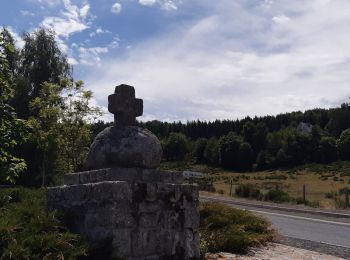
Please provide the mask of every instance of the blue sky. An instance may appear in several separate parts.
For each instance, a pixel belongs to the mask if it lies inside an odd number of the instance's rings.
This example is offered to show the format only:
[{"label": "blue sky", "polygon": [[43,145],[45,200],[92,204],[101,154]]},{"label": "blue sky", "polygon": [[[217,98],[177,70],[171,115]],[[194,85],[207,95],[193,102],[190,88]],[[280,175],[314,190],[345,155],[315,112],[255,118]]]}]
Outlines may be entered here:
[{"label": "blue sky", "polygon": [[[83,80],[87,88],[94,91],[94,103],[105,108],[107,104],[107,95],[112,93],[115,85],[123,83],[135,86],[137,96],[144,99],[144,120],[156,119],[170,121],[233,119],[249,116],[273,114],[319,107],[335,107],[348,100],[350,76],[350,0],[344,0],[148,0],[14,0],[1,2],[0,24],[8,26],[17,40],[17,46],[22,47],[20,36],[23,31],[32,31],[39,27],[54,29],[61,49],[69,58],[74,67],[74,78]],[[103,119],[112,119],[107,113]]]}]

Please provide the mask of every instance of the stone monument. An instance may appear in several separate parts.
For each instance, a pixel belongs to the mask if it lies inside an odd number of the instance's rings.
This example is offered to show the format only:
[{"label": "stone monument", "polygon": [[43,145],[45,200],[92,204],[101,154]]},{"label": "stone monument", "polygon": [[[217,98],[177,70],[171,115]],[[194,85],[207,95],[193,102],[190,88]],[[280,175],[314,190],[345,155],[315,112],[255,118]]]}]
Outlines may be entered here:
[{"label": "stone monument", "polygon": [[64,186],[49,188],[48,193],[48,210],[63,211],[69,220],[69,226],[72,231],[80,234],[90,242],[98,244],[104,243],[110,252],[110,258],[129,259],[199,259],[199,243],[198,234],[199,222],[198,199],[198,189],[196,185],[182,184],[182,172],[158,170],[162,155],[161,145],[157,137],[147,130],[136,126],[136,117],[143,114],[143,100],[135,98],[135,91],[133,87],[126,85],[120,85],[115,88],[115,93],[108,97],[108,110],[114,114],[115,120],[114,126],[105,129],[97,135],[90,149],[86,163],[87,171],[64,175]]}]

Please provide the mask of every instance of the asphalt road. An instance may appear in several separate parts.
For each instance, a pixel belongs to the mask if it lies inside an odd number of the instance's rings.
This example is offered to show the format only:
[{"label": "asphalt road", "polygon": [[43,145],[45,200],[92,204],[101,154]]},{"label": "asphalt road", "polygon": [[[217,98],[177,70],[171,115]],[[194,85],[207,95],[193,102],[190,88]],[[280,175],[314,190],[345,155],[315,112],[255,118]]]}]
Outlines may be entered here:
[{"label": "asphalt road", "polygon": [[307,217],[297,217],[299,216],[278,213],[274,213],[257,210],[256,212],[268,218],[272,222],[274,227],[278,230],[279,234],[290,237],[302,239],[325,243],[331,245],[341,246],[350,248],[350,223],[343,223],[336,221],[320,219],[316,218],[313,215],[311,218]]},{"label": "asphalt road", "polygon": [[[228,199],[220,201],[233,207],[247,209],[256,213],[264,216],[271,221],[274,228],[278,230],[279,234],[283,236],[323,243],[330,245],[344,247],[350,249],[350,224],[349,219],[343,219],[312,215],[304,214],[300,214],[283,211],[263,209],[258,207],[250,206],[235,205],[233,200]],[[207,197],[206,196],[205,200],[213,200]],[[202,195],[200,199],[203,199]],[[214,200],[218,200],[216,197]]]}]

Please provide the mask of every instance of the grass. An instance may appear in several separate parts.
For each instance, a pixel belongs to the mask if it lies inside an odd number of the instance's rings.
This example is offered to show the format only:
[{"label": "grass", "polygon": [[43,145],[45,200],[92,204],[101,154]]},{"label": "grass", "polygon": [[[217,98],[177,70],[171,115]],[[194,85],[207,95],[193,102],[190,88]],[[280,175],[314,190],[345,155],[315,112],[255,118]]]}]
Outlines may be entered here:
[{"label": "grass", "polygon": [[[306,184],[306,198],[310,201],[319,201],[321,207],[326,208],[335,208],[336,206],[334,200],[325,198],[325,193],[335,192],[342,188],[349,187],[349,177],[341,177],[345,180],[340,182],[340,178],[334,178],[335,176],[325,179],[320,174],[307,170],[300,170],[291,175],[291,174],[285,171],[280,171],[279,170],[272,172],[260,172],[248,173],[252,177],[248,180],[245,178],[241,178],[232,186],[236,187],[240,184],[251,184],[263,191],[267,192],[269,190],[277,188],[286,191],[291,197],[295,198],[302,197],[303,193],[303,185]],[[214,188],[223,190],[225,195],[229,195],[230,184],[224,181],[228,178],[234,177],[242,175],[239,173],[224,173],[214,184]],[[270,178],[261,178],[264,177],[274,175],[278,175],[285,174],[286,176],[290,175],[286,180],[273,180]],[[339,173],[335,173],[335,175],[339,175]]]},{"label": "grass", "polygon": [[272,229],[269,221],[248,211],[241,210],[232,208],[224,204],[209,202],[201,203],[200,210],[201,219],[200,224],[200,242],[202,255],[208,252],[212,253],[219,252],[244,253],[248,251],[249,248],[263,245],[270,241],[273,241],[276,235],[276,231]]},{"label": "grass", "polygon": [[[245,172],[245,173],[228,171],[218,168],[214,168],[203,165],[197,165],[189,163],[186,164],[186,169],[206,173],[208,182],[213,181],[214,189],[223,192],[225,196],[230,194],[230,181],[233,180],[233,191],[241,184],[249,184],[253,185],[265,194],[271,189],[280,189],[288,193],[292,202],[299,201],[303,194],[303,185],[306,184],[306,198],[309,205],[330,209],[338,208],[340,204],[331,198],[326,198],[327,193],[335,192],[346,187],[350,187],[350,161],[340,161],[329,164],[308,164],[288,169],[281,169],[266,171]],[[171,168],[170,164],[166,165]]]},{"label": "grass", "polygon": [[0,189],[0,259],[75,259],[86,254],[88,248],[78,235],[70,233],[63,224],[60,217],[54,213],[48,213],[45,211],[46,203],[46,191],[42,189],[37,190],[21,188],[13,189]]}]

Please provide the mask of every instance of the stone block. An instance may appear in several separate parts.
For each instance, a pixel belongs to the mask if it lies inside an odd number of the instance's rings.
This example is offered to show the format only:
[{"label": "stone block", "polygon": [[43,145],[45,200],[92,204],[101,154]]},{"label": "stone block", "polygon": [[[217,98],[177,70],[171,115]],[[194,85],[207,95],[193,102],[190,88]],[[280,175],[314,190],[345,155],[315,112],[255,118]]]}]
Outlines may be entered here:
[{"label": "stone block", "polygon": [[117,229],[113,230],[113,237],[112,244],[113,248],[112,257],[121,258],[123,259],[131,255],[131,229]]},{"label": "stone block", "polygon": [[185,229],[184,236],[185,237],[186,253],[185,255],[186,259],[197,258],[199,257],[200,253],[198,245],[199,245],[199,239],[198,232],[194,232],[193,229]]},{"label": "stone block", "polygon": [[162,229],[163,230],[181,230],[183,225],[183,220],[181,219],[183,215],[181,212],[178,212],[174,210],[163,210],[160,216],[159,225]]},{"label": "stone block", "polygon": [[143,182],[147,182],[154,183],[159,181],[159,178],[158,171],[153,169],[143,169],[142,172],[142,180]]},{"label": "stone block", "polygon": [[82,172],[78,173],[79,177],[79,184],[86,184],[95,182],[91,179],[90,172],[91,171],[84,171],[86,172]]},{"label": "stone block", "polygon": [[139,217],[139,226],[142,228],[155,228],[158,226],[159,222],[159,220],[160,212],[157,212],[153,213],[141,213]]},{"label": "stone block", "polygon": [[154,202],[153,201],[157,200],[157,185],[153,183],[147,183],[146,186],[146,195],[145,199],[150,202]]},{"label": "stone block", "polygon": [[[199,257],[199,246],[198,233],[199,223],[198,200],[198,186],[168,183],[169,177],[156,170],[144,170],[137,168],[113,168],[113,170],[107,169],[85,172],[77,174],[84,181],[92,181],[92,183],[49,188],[48,193],[48,209],[53,210],[65,210],[71,218],[72,231],[79,233],[89,241],[99,243],[105,241],[110,241],[114,257],[125,259],[195,259]],[[129,180],[123,181],[115,181],[123,178]],[[169,175],[173,178],[173,172]]]},{"label": "stone block", "polygon": [[183,182],[183,173],[179,171],[172,171],[172,179],[171,183],[178,184],[182,184]]},{"label": "stone block", "polygon": [[132,233],[132,255],[135,256],[146,256],[154,254],[158,254],[161,253],[161,249],[160,245],[161,239],[159,231],[156,229],[148,230],[150,229],[142,230],[144,229],[139,229],[133,232]]},{"label": "stone block", "polygon": [[199,224],[200,216],[198,208],[195,203],[191,202],[192,203],[185,203],[184,208],[184,228],[190,228],[194,230],[196,230],[199,228]]},{"label": "stone block", "polygon": [[64,177],[64,184],[67,185],[75,185],[79,184],[79,174],[77,173],[73,173],[75,174],[65,174]]},{"label": "stone block", "polygon": [[157,171],[157,173],[159,176],[159,182],[166,183],[173,183],[172,176],[173,178],[173,173],[170,171]]},{"label": "stone block", "polygon": [[72,206],[84,204],[86,201],[88,197],[90,190],[90,185],[73,185],[71,186],[66,186],[62,188],[61,192],[63,196],[63,197],[61,201],[62,203],[67,205],[67,208],[70,204]]},{"label": "stone block", "polygon": [[[105,177],[107,169],[98,169],[100,170],[95,170],[89,171],[90,178],[90,182],[101,182],[106,180],[106,177]],[[81,174],[83,174],[82,172]]]},{"label": "stone block", "polygon": [[139,178],[140,174],[140,169],[138,168],[128,168],[115,167],[111,168],[108,168],[106,171],[106,180],[111,181],[116,181],[116,180],[133,182],[134,181]]}]

